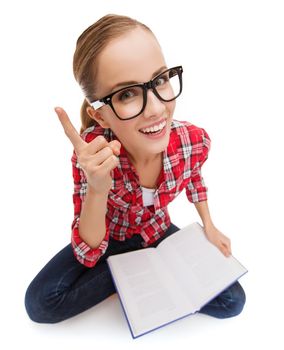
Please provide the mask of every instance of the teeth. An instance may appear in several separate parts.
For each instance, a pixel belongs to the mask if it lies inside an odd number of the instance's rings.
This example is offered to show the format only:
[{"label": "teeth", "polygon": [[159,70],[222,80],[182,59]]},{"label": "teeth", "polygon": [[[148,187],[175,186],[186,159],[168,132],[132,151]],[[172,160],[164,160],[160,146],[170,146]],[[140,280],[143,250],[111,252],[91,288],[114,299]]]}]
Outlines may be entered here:
[{"label": "teeth", "polygon": [[142,132],[145,133],[156,132],[161,130],[165,127],[166,123],[166,121],[163,122],[158,125],[156,125],[153,127],[141,129]]}]

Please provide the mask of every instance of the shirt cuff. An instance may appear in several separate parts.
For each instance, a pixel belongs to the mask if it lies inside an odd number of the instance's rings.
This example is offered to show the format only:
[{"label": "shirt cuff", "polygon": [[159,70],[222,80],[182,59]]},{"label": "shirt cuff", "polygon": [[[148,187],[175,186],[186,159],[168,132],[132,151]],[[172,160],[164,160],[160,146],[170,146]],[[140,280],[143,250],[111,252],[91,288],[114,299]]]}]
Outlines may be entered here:
[{"label": "shirt cuff", "polygon": [[105,253],[107,249],[109,240],[109,231],[107,228],[106,232],[105,237],[97,248],[92,248],[85,242],[81,238],[79,234],[79,217],[74,222],[72,226],[72,238],[71,242],[74,254],[76,258],[79,262],[87,267],[94,267],[98,261]]},{"label": "shirt cuff", "polygon": [[186,189],[186,194],[188,199],[191,203],[202,202],[200,201],[205,201],[207,200],[208,188],[204,185],[204,181],[202,179],[202,183],[201,181],[200,186],[193,185],[191,181]]}]

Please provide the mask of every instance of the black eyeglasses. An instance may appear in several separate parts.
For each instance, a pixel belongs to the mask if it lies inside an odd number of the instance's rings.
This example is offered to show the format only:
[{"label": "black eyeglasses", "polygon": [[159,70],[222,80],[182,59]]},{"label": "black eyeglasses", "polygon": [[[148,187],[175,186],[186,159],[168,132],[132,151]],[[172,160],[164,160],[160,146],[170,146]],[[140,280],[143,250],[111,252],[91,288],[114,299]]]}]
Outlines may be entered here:
[{"label": "black eyeglasses", "polygon": [[177,98],[182,93],[182,76],[183,70],[182,66],[178,66],[166,70],[148,82],[129,86],[118,90],[98,100],[91,102],[91,104],[94,109],[98,109],[105,105],[109,105],[120,120],[128,120],[136,117],[144,111],[147,103],[147,92],[150,88],[158,99],[164,102],[170,102]]}]

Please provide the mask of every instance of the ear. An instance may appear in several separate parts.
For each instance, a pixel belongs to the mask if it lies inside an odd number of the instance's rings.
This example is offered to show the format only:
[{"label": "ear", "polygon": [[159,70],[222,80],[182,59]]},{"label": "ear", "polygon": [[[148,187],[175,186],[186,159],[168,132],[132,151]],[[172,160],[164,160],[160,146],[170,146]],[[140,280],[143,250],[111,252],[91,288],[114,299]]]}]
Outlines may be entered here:
[{"label": "ear", "polygon": [[90,106],[86,108],[86,110],[90,118],[94,120],[103,128],[110,128],[110,126],[108,122],[105,119],[103,115],[103,113],[101,113],[99,109],[97,110],[96,110],[92,107]]}]

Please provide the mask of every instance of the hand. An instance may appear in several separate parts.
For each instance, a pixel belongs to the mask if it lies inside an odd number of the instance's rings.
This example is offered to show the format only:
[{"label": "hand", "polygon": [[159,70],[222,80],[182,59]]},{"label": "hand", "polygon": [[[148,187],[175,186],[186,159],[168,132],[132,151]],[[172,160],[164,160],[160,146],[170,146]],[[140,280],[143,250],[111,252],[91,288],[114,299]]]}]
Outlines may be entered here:
[{"label": "hand", "polygon": [[100,193],[104,194],[108,193],[112,185],[111,172],[119,163],[117,156],[120,154],[120,150],[121,144],[116,140],[109,142],[102,136],[99,136],[89,143],[86,143],[80,136],[72,124],[66,112],[61,107],[56,107],[55,110],[64,129],[65,133],[71,142],[75,150],[78,161],[85,174],[88,184],[95,193]]},{"label": "hand", "polygon": [[231,246],[230,239],[220,232],[214,225],[210,225],[209,227],[205,227],[205,232],[207,237],[209,241],[215,245],[226,257],[229,257],[231,254]]}]

